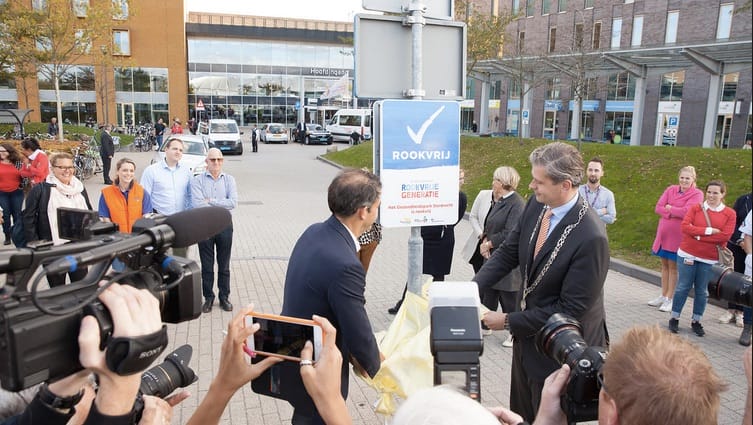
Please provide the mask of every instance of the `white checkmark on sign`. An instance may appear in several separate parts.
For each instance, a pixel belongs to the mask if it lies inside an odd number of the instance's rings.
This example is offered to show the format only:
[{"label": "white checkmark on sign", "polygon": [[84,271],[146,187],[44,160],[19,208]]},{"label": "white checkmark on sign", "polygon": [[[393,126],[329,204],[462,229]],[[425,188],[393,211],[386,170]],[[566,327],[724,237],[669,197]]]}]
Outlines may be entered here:
[{"label": "white checkmark on sign", "polygon": [[428,128],[433,122],[440,113],[444,110],[445,106],[443,105],[426,120],[421,126],[418,131],[419,132],[414,132],[410,126],[405,126],[408,134],[414,143],[421,145],[424,135]]}]

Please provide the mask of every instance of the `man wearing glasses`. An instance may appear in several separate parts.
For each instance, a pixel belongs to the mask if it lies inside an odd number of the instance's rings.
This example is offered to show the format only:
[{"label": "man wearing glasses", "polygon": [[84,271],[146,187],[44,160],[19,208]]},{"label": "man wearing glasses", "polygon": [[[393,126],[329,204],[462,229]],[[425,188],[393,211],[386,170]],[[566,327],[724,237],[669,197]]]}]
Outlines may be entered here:
[{"label": "man wearing glasses", "polygon": [[[233,227],[232,222],[228,227],[211,237],[198,243],[202,272],[202,283],[204,302],[202,309],[203,313],[207,313],[211,311],[214,300],[213,284],[214,280],[214,268],[215,248],[218,266],[217,279],[220,307],[225,311],[232,311],[233,307],[229,300],[230,288],[230,272],[229,265],[231,253],[233,233]],[[210,148],[206,160],[207,167],[204,173],[193,176],[190,183],[191,191],[191,204],[192,208],[215,206],[223,207],[231,211],[237,206],[238,196],[235,179],[230,175],[222,171],[223,161],[223,155],[218,148]]]}]

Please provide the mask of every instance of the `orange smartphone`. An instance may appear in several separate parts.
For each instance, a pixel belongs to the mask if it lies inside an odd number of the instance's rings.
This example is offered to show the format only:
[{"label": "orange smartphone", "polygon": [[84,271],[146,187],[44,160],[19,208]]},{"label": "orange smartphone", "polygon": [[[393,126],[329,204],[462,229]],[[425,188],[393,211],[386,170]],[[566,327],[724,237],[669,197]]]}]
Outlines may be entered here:
[{"label": "orange smartphone", "polygon": [[245,325],[250,326],[254,323],[259,323],[260,329],[246,339],[246,351],[260,355],[278,357],[292,361],[300,361],[301,351],[306,341],[311,341],[314,349],[313,358],[316,362],[320,356],[325,335],[321,327],[315,321],[292,317],[252,312],[245,316]]}]

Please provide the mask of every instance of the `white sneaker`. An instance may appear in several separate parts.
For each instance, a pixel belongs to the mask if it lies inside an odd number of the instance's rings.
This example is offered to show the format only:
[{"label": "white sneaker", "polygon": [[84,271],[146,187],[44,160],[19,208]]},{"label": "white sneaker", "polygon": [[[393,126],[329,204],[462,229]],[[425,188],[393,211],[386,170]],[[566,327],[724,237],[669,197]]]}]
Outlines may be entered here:
[{"label": "white sneaker", "polygon": [[492,335],[493,331],[492,329],[482,329],[482,335],[484,336],[488,336]]},{"label": "white sneaker", "polygon": [[670,312],[672,309],[672,300],[670,299],[665,299],[665,300],[659,308],[660,311],[665,312]]},{"label": "white sneaker", "polygon": [[733,322],[735,319],[734,315],[728,310],[718,318],[718,321],[725,324]]},{"label": "white sneaker", "polygon": [[502,344],[503,347],[507,347],[508,348],[513,347],[514,344],[512,335],[509,335],[508,337]]},{"label": "white sneaker", "polygon": [[736,326],[740,328],[743,328],[744,326],[743,317],[743,313],[739,311],[736,311],[735,314],[735,318]]},{"label": "white sneaker", "polygon": [[652,300],[647,303],[648,305],[654,307],[658,307],[662,305],[664,303],[666,299],[665,297],[660,295],[660,296]]}]

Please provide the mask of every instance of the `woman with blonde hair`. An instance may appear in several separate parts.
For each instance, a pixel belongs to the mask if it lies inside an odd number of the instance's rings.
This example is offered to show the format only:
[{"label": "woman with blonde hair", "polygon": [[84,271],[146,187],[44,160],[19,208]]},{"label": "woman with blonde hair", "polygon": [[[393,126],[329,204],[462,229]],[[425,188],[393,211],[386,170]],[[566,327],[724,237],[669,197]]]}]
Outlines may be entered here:
[{"label": "woman with blonde hair", "polygon": [[703,192],[696,187],[696,169],[692,166],[686,166],[680,169],[678,177],[679,184],[669,186],[660,197],[655,207],[655,211],[660,217],[654,242],[652,248],[652,253],[661,258],[661,285],[662,291],[660,296],[648,302],[650,306],[657,307],[664,312],[672,311],[672,300],[677,282],[678,275],[677,266],[677,252],[682,238],[681,225],[683,219],[691,206],[699,204],[703,201]]}]

